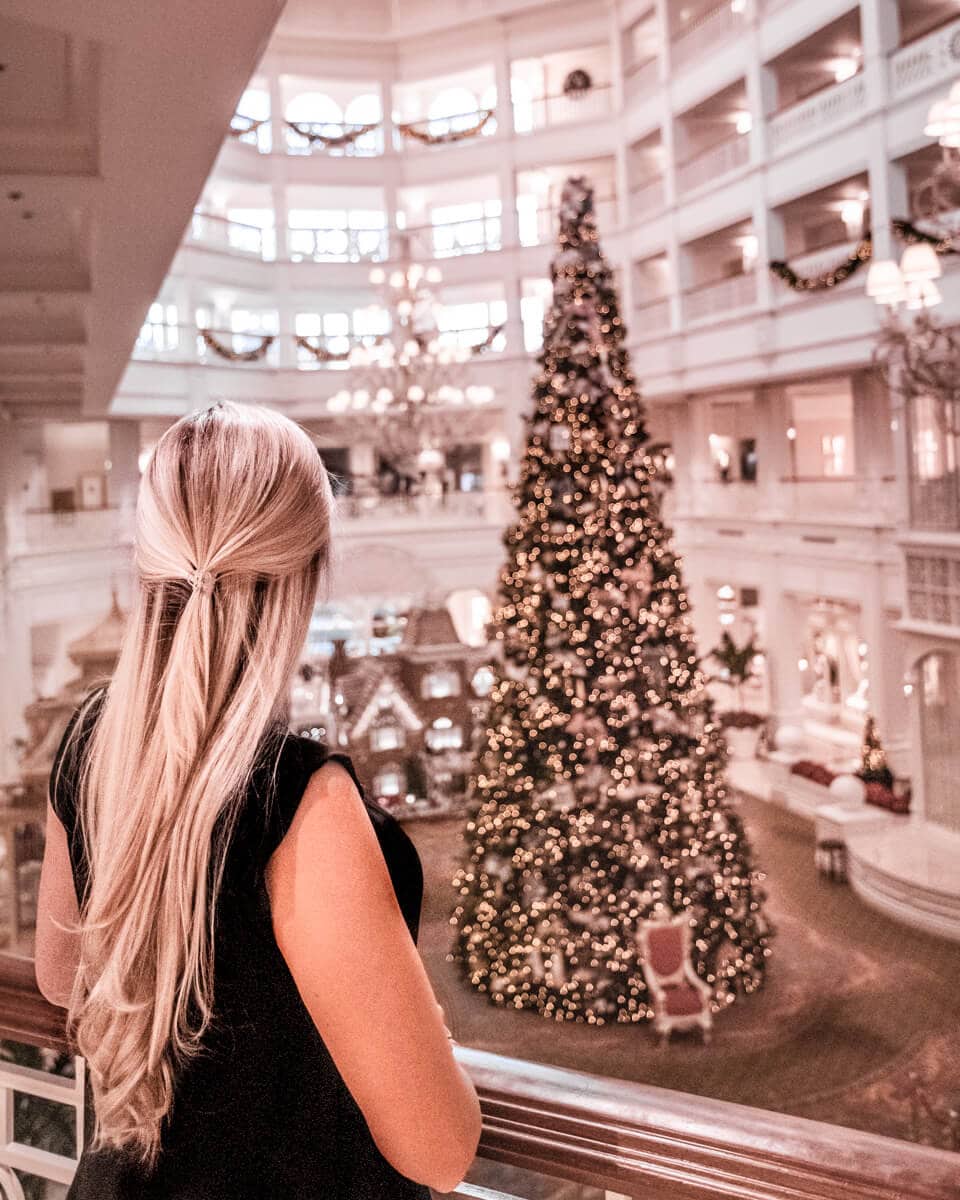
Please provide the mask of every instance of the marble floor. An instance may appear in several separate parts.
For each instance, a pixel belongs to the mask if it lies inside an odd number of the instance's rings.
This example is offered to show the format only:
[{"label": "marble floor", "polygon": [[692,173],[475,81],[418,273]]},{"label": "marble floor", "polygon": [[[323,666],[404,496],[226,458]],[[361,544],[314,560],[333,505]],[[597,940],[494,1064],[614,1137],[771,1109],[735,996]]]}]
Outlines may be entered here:
[{"label": "marble floor", "polygon": [[[503,1010],[472,990],[446,956],[451,946],[452,879],[462,844],[463,821],[408,822],[407,828],[418,847],[425,871],[425,897],[420,948],[457,1040],[484,1049],[846,1125],[906,1139],[912,1133],[906,1087],[910,1072],[919,1072],[934,1104],[955,1103],[960,1093],[960,945],[914,931],[868,908],[846,886],[821,878],[815,869],[812,824],[755,796],[740,795],[739,804],[761,868],[767,872],[768,912],[777,930],[766,987],[718,1016],[711,1046],[703,1047],[695,1037],[675,1039],[667,1049],[659,1048],[650,1028],[629,1025],[597,1027],[571,1022],[560,1027],[534,1013]],[[935,1129],[922,1130],[923,1141],[937,1141]]]}]

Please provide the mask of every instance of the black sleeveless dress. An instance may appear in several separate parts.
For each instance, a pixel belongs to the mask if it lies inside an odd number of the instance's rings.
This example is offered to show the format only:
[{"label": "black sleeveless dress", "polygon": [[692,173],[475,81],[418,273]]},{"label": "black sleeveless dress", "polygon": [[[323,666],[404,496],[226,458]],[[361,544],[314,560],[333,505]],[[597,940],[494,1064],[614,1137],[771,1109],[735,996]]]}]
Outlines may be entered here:
[{"label": "black sleeveless dress", "polygon": [[[399,1174],[378,1150],[361,1113],[315,1027],[275,941],[262,871],[289,827],[311,774],[330,758],[343,763],[364,795],[349,758],[278,726],[265,735],[255,774],[229,849],[215,933],[214,1021],[202,1054],[177,1081],[173,1107],[164,1122],[158,1166],[150,1173],[117,1151],[85,1151],[66,1200],[430,1200],[430,1189]],[[73,781],[104,695],[102,691],[74,713],[57,754],[50,785],[63,758],[59,785],[50,799],[68,834],[75,887],[81,904],[87,888],[88,871],[77,821]],[[424,880],[417,850],[396,820],[380,806],[364,797],[410,935],[416,942]],[[80,720],[80,736],[64,757],[68,734]]]}]

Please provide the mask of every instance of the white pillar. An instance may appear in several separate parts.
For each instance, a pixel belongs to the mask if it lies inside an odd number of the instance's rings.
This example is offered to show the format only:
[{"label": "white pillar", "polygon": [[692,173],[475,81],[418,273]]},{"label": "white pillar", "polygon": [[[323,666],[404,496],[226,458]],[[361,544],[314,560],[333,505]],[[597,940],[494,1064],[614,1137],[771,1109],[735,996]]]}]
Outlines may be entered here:
[{"label": "white pillar", "polygon": [[140,443],[140,422],[135,420],[112,419],[109,423],[109,457],[111,466],[108,476],[107,499],[109,506],[119,510],[120,528],[125,535],[132,535],[135,508],[140,479],[139,463]]}]

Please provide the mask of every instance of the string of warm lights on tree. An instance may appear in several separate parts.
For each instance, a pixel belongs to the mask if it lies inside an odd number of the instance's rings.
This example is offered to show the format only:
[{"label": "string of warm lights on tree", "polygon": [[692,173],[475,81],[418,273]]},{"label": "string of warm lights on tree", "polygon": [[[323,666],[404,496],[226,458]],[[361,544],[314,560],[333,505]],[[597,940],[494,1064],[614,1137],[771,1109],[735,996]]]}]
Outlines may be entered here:
[{"label": "string of warm lights on tree", "polygon": [[643,1021],[652,1016],[636,935],[642,921],[686,914],[692,925],[695,969],[712,988],[717,1009],[761,985],[769,949],[760,882],[746,837],[724,784],[725,747],[714,717],[691,628],[680,566],[660,516],[642,404],[631,374],[612,273],[598,246],[591,186],[583,179],[570,179],[563,192],[558,252],[552,265],[553,303],[546,321],[516,498],[517,518],[505,535],[506,552],[492,628],[500,648],[487,732],[472,779],[465,862],[456,875],[455,957],[473,986],[499,1005],[536,1010],[546,1018],[592,1022]]}]

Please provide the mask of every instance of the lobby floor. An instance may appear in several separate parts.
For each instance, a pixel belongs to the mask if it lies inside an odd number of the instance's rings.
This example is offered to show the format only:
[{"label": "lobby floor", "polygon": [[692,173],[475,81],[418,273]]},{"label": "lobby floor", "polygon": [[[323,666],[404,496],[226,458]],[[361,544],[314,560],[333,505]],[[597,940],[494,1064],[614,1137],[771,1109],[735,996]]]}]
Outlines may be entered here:
[{"label": "lobby floor", "polygon": [[[910,1137],[910,1109],[904,1093],[910,1071],[919,1072],[935,1105],[943,1107],[960,1099],[960,945],[914,932],[867,908],[846,886],[821,879],[814,866],[812,826],[797,815],[746,795],[739,802],[761,868],[767,872],[768,913],[777,931],[765,989],[717,1016],[712,1043],[704,1048],[696,1036],[678,1037],[662,1049],[649,1026],[557,1024],[529,1011],[503,1010],[472,990],[446,956],[452,943],[453,876],[462,844],[463,820],[406,823],[423,861],[426,890],[419,945],[450,1027],[458,1041],[487,1050],[807,1117],[903,1138]],[[935,1141],[933,1129],[926,1129],[923,1140]]]}]

